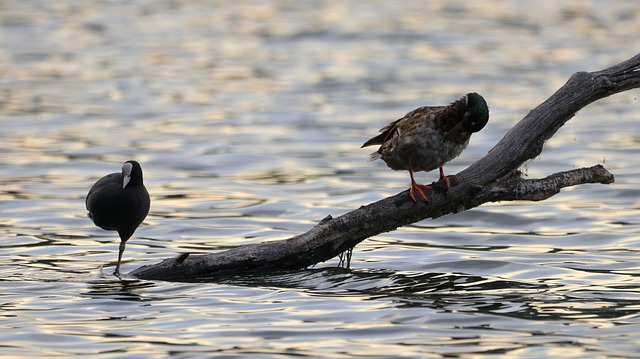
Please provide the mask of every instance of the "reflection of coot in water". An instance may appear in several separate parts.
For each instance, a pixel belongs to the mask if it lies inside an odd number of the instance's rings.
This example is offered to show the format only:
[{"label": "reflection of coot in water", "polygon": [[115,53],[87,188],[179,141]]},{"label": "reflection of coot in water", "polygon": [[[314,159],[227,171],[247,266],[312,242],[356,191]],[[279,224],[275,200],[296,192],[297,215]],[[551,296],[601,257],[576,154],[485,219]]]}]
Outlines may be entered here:
[{"label": "reflection of coot in water", "polygon": [[86,205],[89,217],[93,220],[94,224],[106,230],[117,230],[121,240],[119,248],[118,261],[114,274],[119,275],[120,264],[126,241],[130,238],[149,212],[150,204],[150,197],[143,183],[143,174],[140,164],[135,161],[128,161],[123,164],[122,173],[111,173],[98,180],[89,191],[86,198]]}]

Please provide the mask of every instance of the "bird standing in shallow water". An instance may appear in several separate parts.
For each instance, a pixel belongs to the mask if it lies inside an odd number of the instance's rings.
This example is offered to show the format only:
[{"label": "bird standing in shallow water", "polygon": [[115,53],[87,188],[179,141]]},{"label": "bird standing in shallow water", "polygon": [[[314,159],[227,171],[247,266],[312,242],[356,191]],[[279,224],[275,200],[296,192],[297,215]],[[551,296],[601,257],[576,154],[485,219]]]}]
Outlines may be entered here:
[{"label": "bird standing in shallow water", "polygon": [[132,235],[148,214],[150,206],[150,197],[143,183],[143,174],[140,164],[135,161],[126,161],[123,165],[121,173],[111,173],[98,180],[92,187],[86,197],[86,207],[89,212],[88,214],[96,226],[106,230],[117,230],[121,240],[116,268],[114,274],[119,276],[120,265],[126,242]]},{"label": "bird standing in shallow water", "polygon": [[483,97],[476,93],[469,93],[448,106],[422,107],[410,112],[400,119],[393,122],[380,130],[380,134],[364,143],[362,147],[373,145],[380,145],[379,149],[370,156],[372,160],[382,158],[392,170],[408,170],[411,178],[410,197],[416,202],[415,193],[424,200],[428,201],[425,190],[430,190],[431,186],[422,185],[415,182],[414,171],[429,171],[439,168],[440,172],[440,180],[444,182],[447,189],[451,187],[451,181],[458,183],[457,176],[444,176],[443,165],[458,156],[467,147],[471,134],[479,131],[488,123],[489,109]]}]

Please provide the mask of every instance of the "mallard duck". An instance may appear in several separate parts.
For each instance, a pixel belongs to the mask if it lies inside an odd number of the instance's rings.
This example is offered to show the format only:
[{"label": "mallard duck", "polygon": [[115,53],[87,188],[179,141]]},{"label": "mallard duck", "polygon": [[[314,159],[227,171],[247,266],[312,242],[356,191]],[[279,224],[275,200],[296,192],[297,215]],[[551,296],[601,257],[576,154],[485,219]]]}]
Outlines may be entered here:
[{"label": "mallard duck", "polygon": [[449,176],[444,175],[443,165],[458,156],[467,147],[471,134],[479,131],[488,123],[489,111],[485,98],[476,93],[469,93],[463,97],[447,106],[421,107],[410,112],[403,117],[382,128],[379,135],[365,142],[362,146],[380,145],[379,149],[370,155],[370,160],[381,159],[393,170],[409,170],[411,181],[410,197],[416,202],[415,193],[424,201],[428,201],[425,190],[430,190],[431,186],[418,184],[414,178],[414,171],[429,171],[439,168],[441,180],[447,189],[451,188],[451,182],[460,183],[455,175]]},{"label": "mallard duck", "polygon": [[95,225],[107,230],[114,230],[118,232],[121,242],[119,248],[118,260],[114,274],[119,276],[121,259],[127,241],[146,217],[150,208],[150,197],[143,183],[143,174],[140,164],[135,161],[127,161],[123,164],[121,173],[111,173],[99,179],[92,187],[86,197],[86,206],[89,216]]}]

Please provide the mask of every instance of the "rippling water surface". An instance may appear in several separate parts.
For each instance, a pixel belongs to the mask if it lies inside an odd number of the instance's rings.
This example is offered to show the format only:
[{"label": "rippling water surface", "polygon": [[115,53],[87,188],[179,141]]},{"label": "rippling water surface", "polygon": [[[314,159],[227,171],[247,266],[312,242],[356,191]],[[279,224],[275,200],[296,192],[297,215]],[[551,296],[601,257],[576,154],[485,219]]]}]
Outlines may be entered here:
[{"label": "rippling water surface", "polygon": [[[128,1],[98,2],[9,0],[0,2],[0,312],[0,356],[199,357],[435,357],[640,357],[640,222],[639,218],[640,108],[637,89],[599,101],[582,110],[548,142],[542,155],[522,168],[531,179],[572,168],[603,163],[616,177],[616,184],[570,187],[546,202],[492,203],[463,213],[425,221],[366,240],[355,248],[350,270],[339,268],[337,258],[305,270],[236,276],[212,283],[176,283],[112,277],[119,242],[113,233],[96,228],[86,216],[83,197],[98,177],[118,170],[125,159],[141,161],[152,200],[151,213],[128,244],[123,263],[124,272],[184,252],[207,253],[245,244],[286,238],[304,232],[328,214],[335,216],[408,188],[408,174],[389,170],[382,162],[365,162],[370,149],[358,148],[382,126],[418,106],[445,104],[472,90],[485,95],[491,108],[490,124],[472,138],[469,148],[446,168],[454,174],[485,154],[518,120],[562,85],[574,71],[597,71],[635,55],[640,48],[640,2],[570,1],[559,2],[487,1],[398,2],[374,1]],[[436,174],[419,173],[420,181],[431,182]]]}]

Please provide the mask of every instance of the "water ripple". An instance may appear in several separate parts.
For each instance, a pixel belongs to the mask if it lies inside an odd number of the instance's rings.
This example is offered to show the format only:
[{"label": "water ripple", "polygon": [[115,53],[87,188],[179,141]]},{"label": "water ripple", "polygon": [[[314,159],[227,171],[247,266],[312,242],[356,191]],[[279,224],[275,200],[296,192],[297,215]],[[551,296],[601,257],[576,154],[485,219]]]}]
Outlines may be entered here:
[{"label": "water ripple", "polygon": [[[532,179],[558,171],[602,163],[616,176],[616,184],[573,187],[544,202],[487,204],[467,212],[424,221],[368,239],[355,247],[350,269],[341,268],[337,258],[304,270],[232,275],[198,282],[171,283],[112,277],[119,242],[116,233],[96,228],[86,216],[84,198],[92,183],[130,158],[141,161],[153,203],[149,216],[128,242],[123,261],[124,272],[183,252],[210,253],[246,244],[282,239],[304,232],[328,215],[336,216],[408,188],[408,174],[389,170],[382,162],[366,162],[368,150],[359,147],[381,127],[417,106],[444,104],[471,90],[482,93],[490,102],[491,120],[484,130],[474,135],[466,152],[446,166],[447,173],[457,173],[482,156],[527,112],[559,88],[574,71],[595,71],[628,58],[638,39],[640,10],[635,2],[596,4],[574,1],[534,4],[518,1],[448,2],[288,2],[253,0],[242,2],[126,2],[6,1],[0,4],[0,124],[0,264],[2,356],[285,357],[297,356],[336,358],[371,357],[425,358],[454,357],[637,357],[639,342],[639,239],[637,95],[630,91],[589,105],[568,122],[521,171]],[[438,174],[418,173],[418,181],[430,183]]]}]

